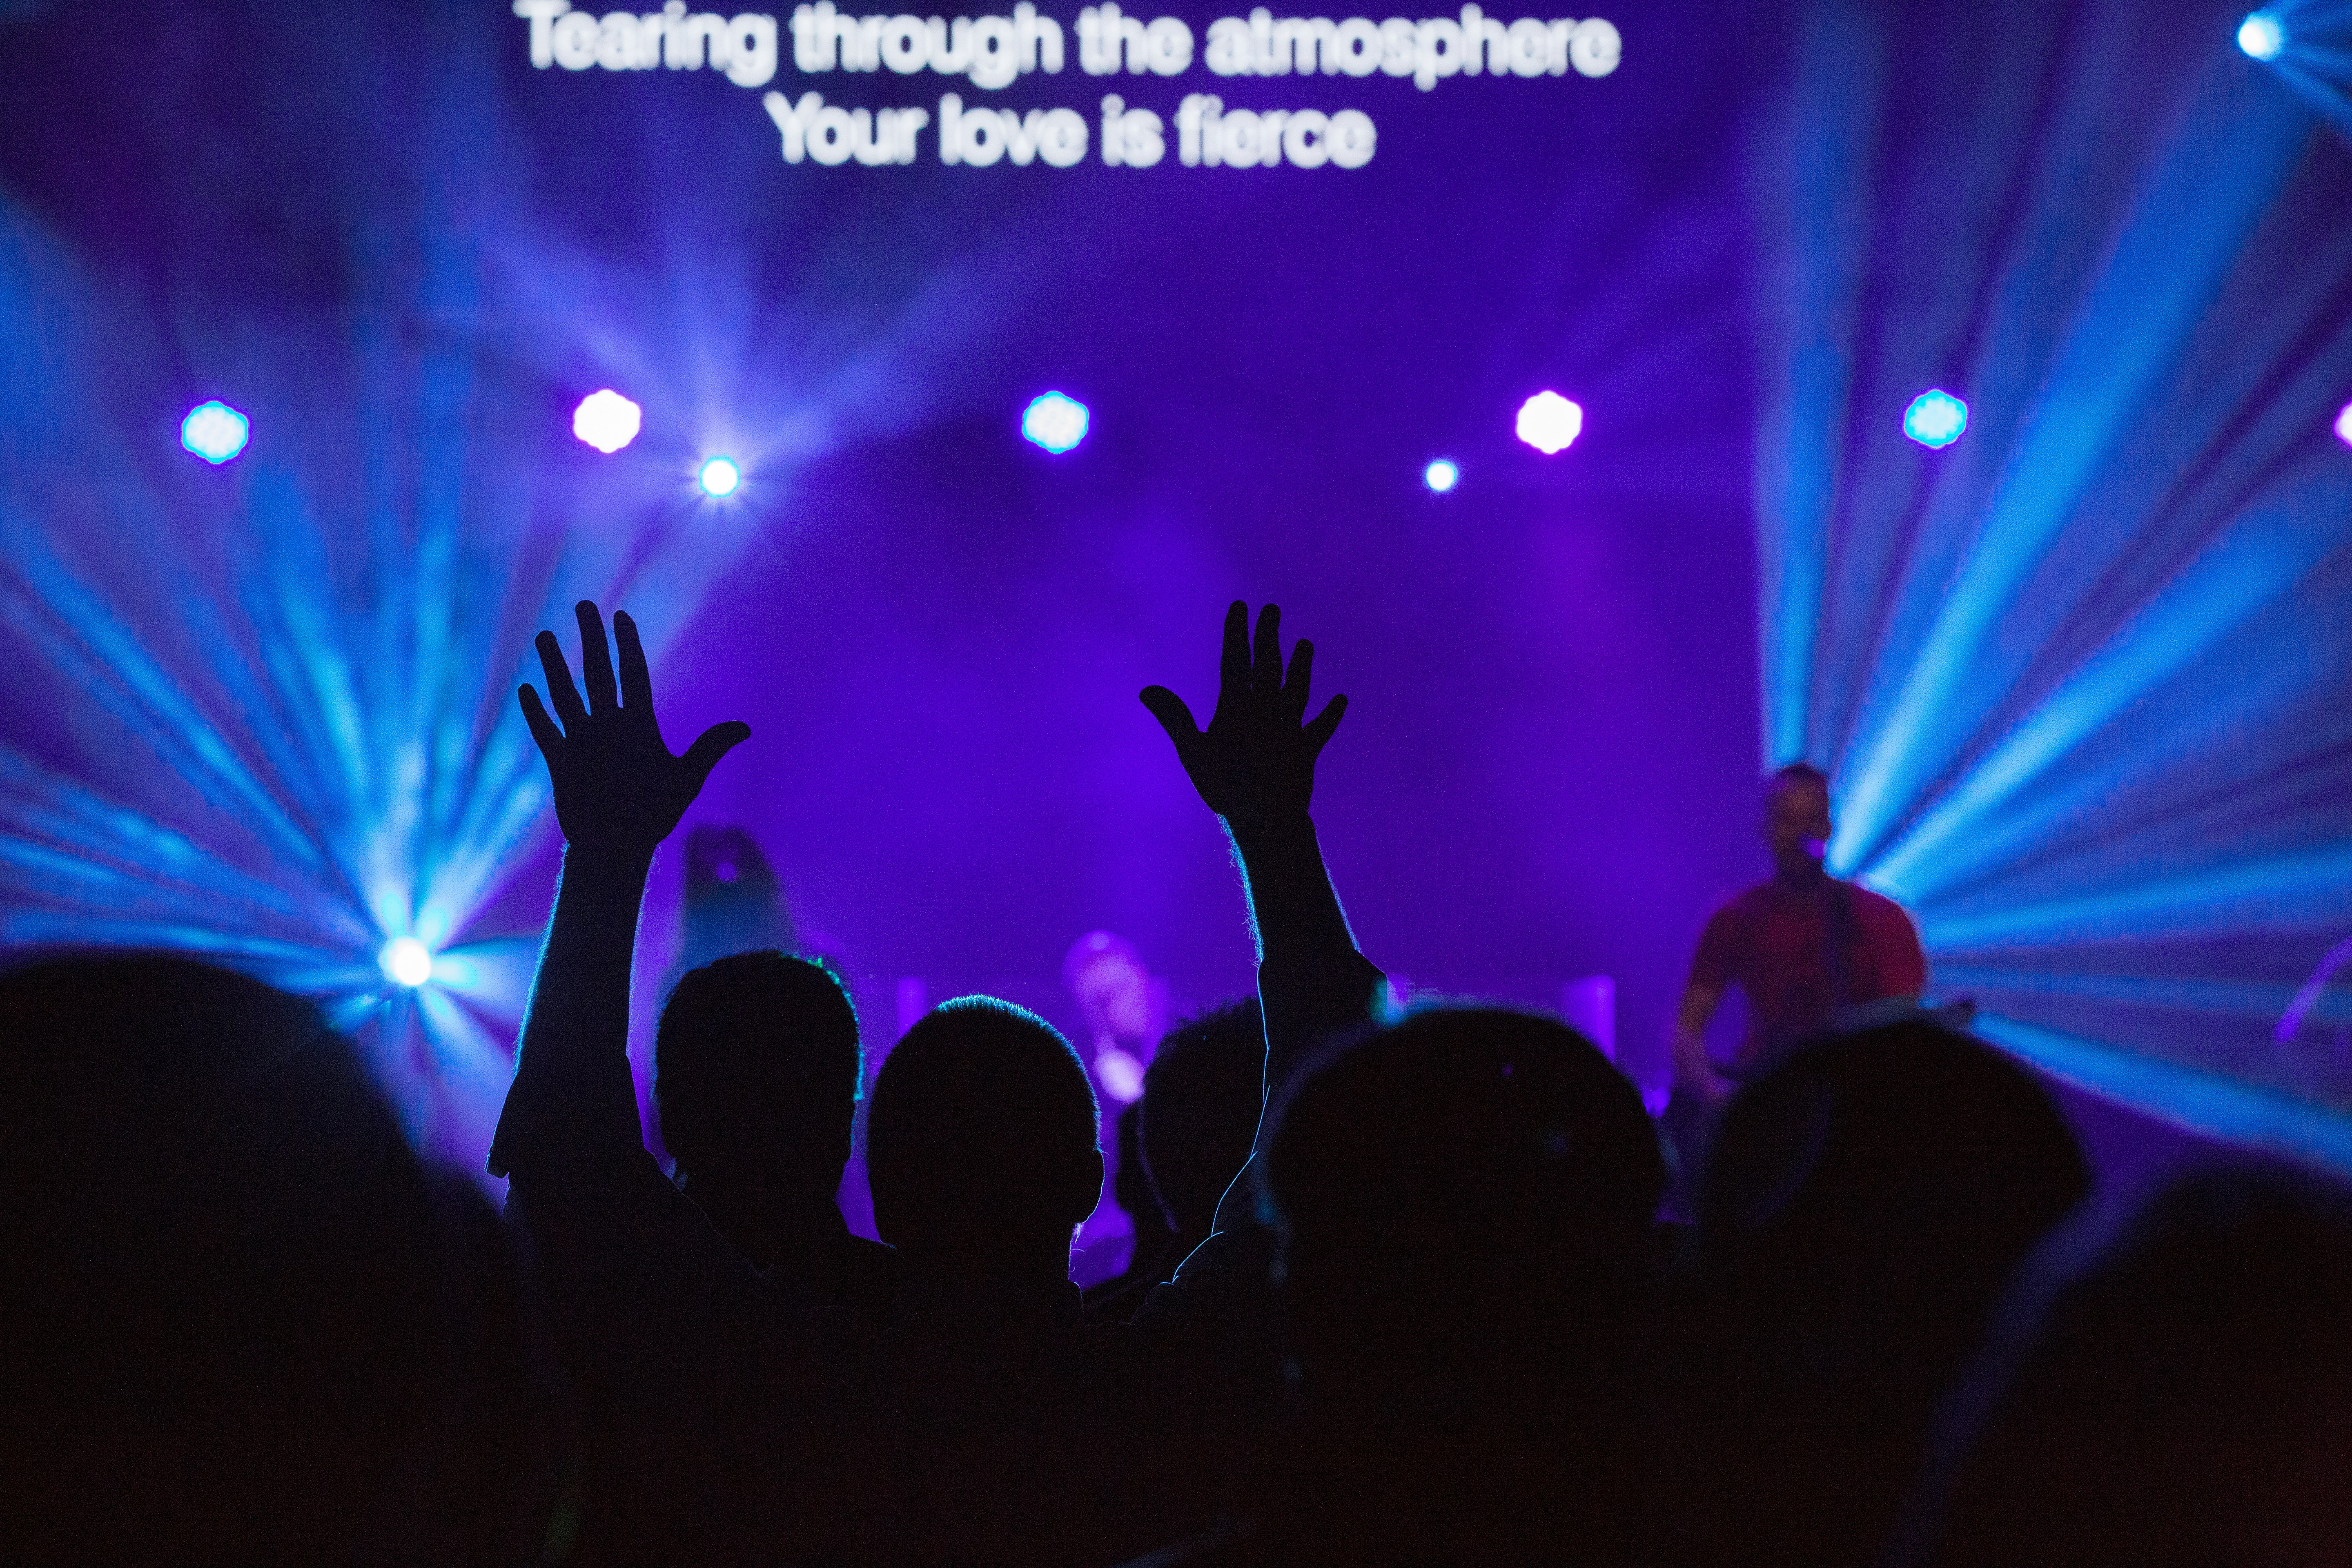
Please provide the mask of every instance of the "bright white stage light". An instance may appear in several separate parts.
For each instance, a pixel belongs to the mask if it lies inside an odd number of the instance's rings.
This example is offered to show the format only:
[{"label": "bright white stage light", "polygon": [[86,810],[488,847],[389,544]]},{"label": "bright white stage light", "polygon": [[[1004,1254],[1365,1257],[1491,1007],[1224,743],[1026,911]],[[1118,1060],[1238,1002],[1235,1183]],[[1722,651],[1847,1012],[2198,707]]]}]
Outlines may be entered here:
[{"label": "bright white stage light", "polygon": [[1939,389],[1931,389],[1916,397],[1905,412],[1903,423],[1904,433],[1916,442],[1931,448],[1943,448],[1959,438],[1967,426],[1969,408],[1963,400]]},{"label": "bright white stage light", "polygon": [[705,494],[715,499],[722,499],[735,493],[741,481],[741,473],[739,466],[730,458],[716,456],[705,460],[698,472],[698,483]]},{"label": "bright white stage light", "polygon": [[403,986],[412,988],[422,986],[431,979],[434,959],[425,944],[414,936],[400,936],[393,939],[385,944],[380,956],[380,964],[387,978]]},{"label": "bright white stage light", "polygon": [[594,392],[582,401],[574,412],[572,429],[578,439],[608,455],[625,447],[640,433],[642,417],[640,406],[614,390],[606,389]]},{"label": "bright white stage light", "polygon": [[1431,462],[1424,470],[1424,482],[1430,490],[1439,493],[1450,491],[1457,484],[1460,475],[1458,466],[1451,460],[1442,458]]},{"label": "bright white stage light", "polygon": [[1046,451],[1057,455],[1072,450],[1085,438],[1091,417],[1087,405],[1055,390],[1038,396],[1025,407],[1020,427],[1024,437]]},{"label": "bright white stage light", "polygon": [[181,439],[185,449],[215,466],[226,462],[244,449],[249,437],[249,422],[244,415],[216,399],[199,405],[184,416],[181,428]]},{"label": "bright white stage light", "polygon": [[2352,446],[2352,402],[2347,402],[2340,411],[2334,426],[2335,434],[2348,446]]},{"label": "bright white stage light", "polygon": [[2239,46],[2249,56],[2258,60],[2268,61],[2276,58],[2283,49],[2284,39],[2284,28],[2278,19],[2266,10],[2259,10],[2247,16],[2242,22],[2237,35]]},{"label": "bright white stage light", "polygon": [[1580,434],[1584,413],[1579,405],[1548,389],[1526,400],[1517,413],[1515,428],[1517,437],[1549,457],[1567,448]]}]

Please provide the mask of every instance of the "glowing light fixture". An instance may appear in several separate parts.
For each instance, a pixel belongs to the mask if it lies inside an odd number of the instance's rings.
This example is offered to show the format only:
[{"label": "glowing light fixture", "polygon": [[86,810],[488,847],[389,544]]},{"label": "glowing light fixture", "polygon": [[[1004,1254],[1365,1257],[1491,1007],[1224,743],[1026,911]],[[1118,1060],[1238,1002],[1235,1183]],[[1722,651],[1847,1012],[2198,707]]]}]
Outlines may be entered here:
[{"label": "glowing light fixture", "polygon": [[1451,490],[1458,482],[1460,476],[1458,466],[1451,460],[1441,458],[1431,462],[1424,470],[1423,478],[1427,488],[1433,492],[1444,493]]},{"label": "glowing light fixture", "polygon": [[400,936],[393,939],[384,945],[380,955],[380,964],[386,977],[400,985],[411,988],[423,986],[432,978],[433,958],[425,944],[415,936]]},{"label": "glowing light fixture", "polygon": [[1904,432],[1911,440],[1931,448],[1942,448],[1958,440],[1966,428],[1969,410],[1963,400],[1939,389],[1932,389],[1918,395],[1906,409],[1903,420]]},{"label": "glowing light fixture", "polygon": [[1549,457],[1567,448],[1580,434],[1584,413],[1579,405],[1549,389],[1533,395],[1523,404],[1517,413],[1515,427],[1518,438]]},{"label": "glowing light fixture", "polygon": [[2268,61],[2277,58],[2284,44],[2284,31],[2279,20],[2267,10],[2258,10],[2247,16],[2242,23],[2237,37],[2239,45],[2245,54],[2258,60]]},{"label": "glowing light fixture", "polygon": [[713,456],[701,465],[698,474],[698,482],[704,494],[715,499],[722,499],[731,495],[738,489],[741,481],[741,472],[738,464],[725,456]]},{"label": "glowing light fixture", "polygon": [[2347,446],[2352,446],[2352,402],[2347,402],[2339,412],[2334,426],[2335,433]]},{"label": "glowing light fixture", "polygon": [[188,413],[181,425],[181,440],[184,448],[215,467],[236,457],[247,444],[250,425],[246,416],[216,399],[201,404]]},{"label": "glowing light fixture", "polygon": [[1034,399],[1024,411],[1020,426],[1024,438],[1050,453],[1058,455],[1073,449],[1083,440],[1089,427],[1090,416],[1087,405],[1057,391],[1050,391]]},{"label": "glowing light fixture", "polygon": [[641,432],[642,412],[639,405],[612,389],[604,389],[587,395],[575,409],[572,423],[573,434],[582,441],[607,455],[625,447]]}]

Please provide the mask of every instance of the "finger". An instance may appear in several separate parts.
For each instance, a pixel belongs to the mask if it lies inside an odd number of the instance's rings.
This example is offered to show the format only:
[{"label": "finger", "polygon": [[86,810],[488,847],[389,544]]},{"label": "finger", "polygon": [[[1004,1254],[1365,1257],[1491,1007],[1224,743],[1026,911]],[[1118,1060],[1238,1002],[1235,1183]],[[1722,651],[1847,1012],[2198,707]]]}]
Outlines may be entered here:
[{"label": "finger", "polygon": [[1169,689],[1155,685],[1144,689],[1139,695],[1141,701],[1166,731],[1181,757],[1201,734],[1190,708],[1181,697]]},{"label": "finger", "polygon": [[613,663],[601,616],[593,601],[583,600],[574,607],[583,644],[583,680],[586,689],[589,710],[593,713],[609,712],[618,706]]},{"label": "finger", "polygon": [[1245,690],[1248,687],[1250,665],[1248,605],[1244,601],[1235,600],[1229,606],[1224,622],[1221,659],[1219,698],[1221,706],[1227,692]]},{"label": "finger", "polygon": [[698,793],[719,760],[728,752],[749,737],[751,732],[749,725],[740,721],[728,721],[710,727],[697,739],[681,760],[685,766],[686,776],[691,781],[691,793]]},{"label": "finger", "polygon": [[1294,715],[1303,717],[1309,699],[1314,647],[1310,639],[1301,638],[1295,643],[1289,665],[1281,689],[1286,708]]},{"label": "finger", "polygon": [[1338,728],[1347,708],[1347,698],[1342,694],[1331,699],[1320,714],[1302,731],[1302,736],[1307,745],[1309,757],[1318,754]]},{"label": "finger", "polygon": [[585,721],[586,714],[557,638],[551,631],[541,630],[536,637],[535,644],[549,689],[549,699],[567,734]]},{"label": "finger", "polygon": [[648,667],[634,619],[625,612],[615,611],[612,624],[617,647],[619,685],[623,707],[641,719],[651,722],[653,704]]},{"label": "finger", "polygon": [[519,699],[527,724],[545,760],[552,767],[554,752],[562,743],[563,736],[545,709],[535,688],[525,682],[519,689]]},{"label": "finger", "polygon": [[1270,694],[1280,690],[1282,669],[1279,638],[1280,611],[1278,605],[1269,603],[1262,607],[1259,615],[1252,662],[1252,687],[1255,691]]}]

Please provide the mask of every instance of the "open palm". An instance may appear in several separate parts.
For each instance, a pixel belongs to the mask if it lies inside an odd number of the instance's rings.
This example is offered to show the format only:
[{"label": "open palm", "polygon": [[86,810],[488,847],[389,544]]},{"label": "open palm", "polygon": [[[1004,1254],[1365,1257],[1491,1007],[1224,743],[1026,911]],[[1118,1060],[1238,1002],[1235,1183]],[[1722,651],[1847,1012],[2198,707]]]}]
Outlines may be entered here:
[{"label": "open palm", "polygon": [[749,726],[736,721],[715,725],[703,732],[682,756],[670,754],[658,731],[646,658],[632,617],[617,611],[612,620],[620,652],[617,680],[600,612],[592,601],[576,605],[587,697],[583,704],[554,633],[543,630],[535,638],[554,716],[528,682],[518,691],[522,711],[550,771],[559,824],[568,843],[576,847],[649,852],[673,829],[720,757],[750,735]]},{"label": "open palm", "polygon": [[1253,645],[1246,602],[1234,601],[1225,617],[1217,701],[1207,729],[1200,728],[1184,700],[1164,686],[1147,687],[1139,696],[1167,732],[1203,802],[1238,828],[1249,829],[1281,816],[1305,812],[1311,797],[1315,761],[1343,717],[1348,700],[1335,696],[1311,722],[1305,721],[1314,651],[1311,641],[1297,640],[1286,670],[1279,642],[1280,609],[1270,603],[1262,608]]}]

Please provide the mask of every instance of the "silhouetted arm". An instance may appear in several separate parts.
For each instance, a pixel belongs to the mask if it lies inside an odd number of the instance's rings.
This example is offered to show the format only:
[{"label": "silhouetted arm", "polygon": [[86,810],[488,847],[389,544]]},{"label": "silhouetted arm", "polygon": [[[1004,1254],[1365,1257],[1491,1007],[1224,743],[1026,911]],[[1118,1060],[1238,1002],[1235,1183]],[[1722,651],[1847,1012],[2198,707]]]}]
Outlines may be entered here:
[{"label": "silhouetted arm", "polygon": [[[1309,812],[1315,763],[1346,710],[1346,698],[1335,697],[1312,721],[1306,721],[1313,654],[1311,641],[1297,642],[1286,671],[1279,647],[1279,607],[1265,605],[1252,644],[1246,604],[1235,601],[1225,616],[1218,701],[1207,729],[1200,729],[1183,700],[1163,686],[1147,688],[1140,698],[1168,732],[1192,783],[1228,829],[1244,878],[1259,960],[1258,978],[1267,1047],[1265,1083],[1269,1095],[1282,1085],[1317,1043],[1331,1033],[1369,1022],[1383,976],[1359,952],[1328,873]],[[1234,1217],[1228,1209],[1245,1200],[1246,1184],[1237,1181],[1218,1210],[1218,1229]]]},{"label": "silhouetted arm", "polygon": [[567,844],[556,903],[525,1016],[518,1067],[488,1163],[492,1174],[571,1184],[645,1153],[626,1053],[630,974],[638,913],[655,848],[675,826],[720,756],[750,733],[740,722],[715,725],[681,756],[671,756],[658,733],[646,661],[634,622],[624,613],[613,617],[620,654],[617,681],[597,607],[584,600],[577,607],[588,700],[582,702],[554,634],[542,631],[536,641],[555,714],[551,719],[533,688],[522,686],[519,700],[550,771],[558,818]]}]

